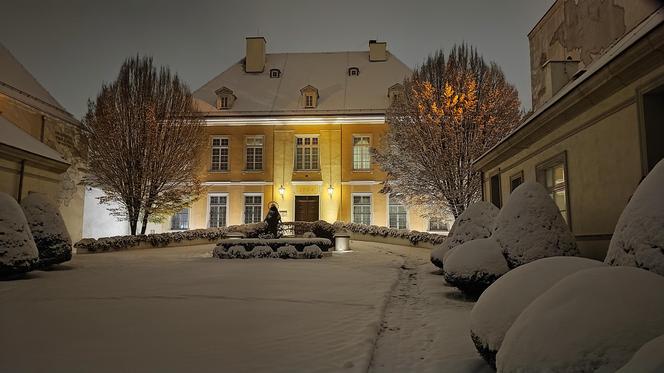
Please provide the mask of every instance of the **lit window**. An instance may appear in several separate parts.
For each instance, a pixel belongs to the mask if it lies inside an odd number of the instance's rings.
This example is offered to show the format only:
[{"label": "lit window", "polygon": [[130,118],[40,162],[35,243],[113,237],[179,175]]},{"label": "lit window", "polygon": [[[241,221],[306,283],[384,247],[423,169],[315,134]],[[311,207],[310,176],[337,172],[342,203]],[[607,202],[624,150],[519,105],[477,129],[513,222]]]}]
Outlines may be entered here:
[{"label": "lit window", "polygon": [[354,194],[352,202],[352,222],[358,224],[362,224],[371,225],[371,195],[362,195]]},{"label": "lit window", "polygon": [[244,214],[244,223],[246,224],[257,223],[262,221],[262,195],[244,195],[245,202]]},{"label": "lit window", "polygon": [[449,228],[447,222],[440,218],[430,218],[429,220],[429,224],[428,231],[433,232],[444,232],[449,230]]},{"label": "lit window", "polygon": [[171,216],[171,230],[185,230],[189,229],[189,210],[190,209],[186,208]]},{"label": "lit window", "polygon": [[227,209],[227,196],[219,196],[213,195],[209,197],[209,227],[225,227],[227,223],[226,221]]},{"label": "lit window", "polygon": [[371,168],[370,159],[370,136],[353,136],[353,170],[368,170]]},{"label": "lit window", "polygon": [[228,171],[229,167],[229,139],[225,137],[216,137],[212,139],[211,166],[211,171]]},{"label": "lit window", "polygon": [[271,69],[270,72],[270,78],[279,78],[281,74],[281,71],[278,69]]},{"label": "lit window", "polygon": [[262,170],[263,166],[263,136],[245,136],[246,160],[246,170]]},{"label": "lit window", "polygon": [[312,137],[296,137],[295,169],[298,170],[319,170],[319,141],[318,137]]},{"label": "lit window", "polygon": [[566,221],[569,221],[569,218],[567,206],[567,179],[565,167],[565,153],[551,160],[542,164],[537,167],[537,181],[543,185],[544,185],[557,206],[561,214]]},{"label": "lit window", "polygon": [[400,229],[407,229],[407,213],[404,205],[390,198],[389,201],[389,215],[389,228]]},{"label": "lit window", "polygon": [[351,76],[358,76],[359,74],[359,68],[355,67],[350,67],[348,70],[348,75]]}]

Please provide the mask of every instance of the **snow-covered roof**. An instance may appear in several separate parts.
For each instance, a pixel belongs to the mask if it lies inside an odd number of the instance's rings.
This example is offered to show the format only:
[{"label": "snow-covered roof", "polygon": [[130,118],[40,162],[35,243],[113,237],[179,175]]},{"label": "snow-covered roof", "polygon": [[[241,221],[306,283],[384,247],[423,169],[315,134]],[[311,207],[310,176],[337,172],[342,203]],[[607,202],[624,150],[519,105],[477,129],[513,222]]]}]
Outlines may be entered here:
[{"label": "snow-covered roof", "polygon": [[[580,76],[566,85],[551,98],[535,111],[524,121],[520,124],[510,133],[500,141],[473,161],[474,166],[479,169],[489,162],[509,150],[515,142],[514,138],[521,133],[524,129],[529,127],[533,124],[538,124],[539,119],[546,112],[560,102],[568,95],[575,91],[580,85],[589,80],[599,72],[606,68],[609,64],[622,55],[631,47],[644,38],[652,31],[664,23],[664,6],[651,15],[620,39],[600,57],[591,63]],[[527,138],[533,142],[536,138],[531,136]]]},{"label": "snow-covered roof", "polygon": [[70,164],[62,156],[60,153],[41,142],[5,118],[0,115],[0,145],[5,145],[20,151],[26,152],[64,164]]},{"label": "snow-covered roof", "polygon": [[[242,62],[236,63],[194,92],[199,107],[210,115],[231,116],[256,115],[268,115],[351,114],[384,113],[389,104],[388,88],[411,74],[410,68],[388,52],[387,61],[370,62],[368,50],[345,52],[303,53],[284,53],[266,54],[266,65],[263,73],[245,73]],[[223,87],[230,89],[237,98],[231,108],[226,110],[217,110],[215,106],[217,97],[215,92]],[[319,94],[317,107],[308,109],[303,108],[300,90],[309,85],[315,87]],[[359,76],[348,76],[349,67],[359,67]],[[278,69],[282,72],[279,78],[270,78],[270,69]]]},{"label": "snow-covered roof", "polygon": [[3,94],[34,108],[39,111],[64,121],[74,124],[78,124],[78,121],[57,102],[57,101],[7,49],[0,42],[0,94]]}]

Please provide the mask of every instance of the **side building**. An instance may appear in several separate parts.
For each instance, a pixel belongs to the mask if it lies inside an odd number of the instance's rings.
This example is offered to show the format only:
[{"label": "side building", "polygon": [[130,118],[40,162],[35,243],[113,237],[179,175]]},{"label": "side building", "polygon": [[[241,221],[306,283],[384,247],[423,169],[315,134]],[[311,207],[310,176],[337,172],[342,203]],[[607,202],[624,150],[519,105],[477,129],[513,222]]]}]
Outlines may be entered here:
[{"label": "side building", "polygon": [[32,191],[46,193],[59,208],[71,237],[75,241],[80,239],[82,234],[84,190],[80,183],[84,170],[78,145],[80,137],[80,123],[55,100],[49,93],[11,53],[0,43],[0,191],[10,194],[19,201]]},{"label": "side building", "polygon": [[540,182],[546,187],[575,235],[583,256],[603,259],[618,218],[640,181],[664,155],[664,9],[655,0],[612,1],[591,0],[585,1],[557,0],[529,34],[533,114],[511,134],[474,162],[475,167],[483,173],[483,197],[500,207],[523,180]]},{"label": "side building", "polygon": [[208,147],[202,151],[206,162],[203,178],[208,192],[190,207],[153,231],[161,231],[224,226],[262,221],[270,203],[276,203],[284,221],[343,221],[425,231],[446,232],[451,222],[443,219],[428,219],[416,209],[408,209],[381,191],[386,176],[373,161],[371,148],[380,143],[386,131],[385,113],[393,97],[401,92],[403,79],[411,74],[411,70],[388,51],[384,42],[370,41],[368,51],[317,53],[266,53],[266,40],[262,37],[246,38],[246,57],[204,85],[194,93],[198,106],[205,114]]}]

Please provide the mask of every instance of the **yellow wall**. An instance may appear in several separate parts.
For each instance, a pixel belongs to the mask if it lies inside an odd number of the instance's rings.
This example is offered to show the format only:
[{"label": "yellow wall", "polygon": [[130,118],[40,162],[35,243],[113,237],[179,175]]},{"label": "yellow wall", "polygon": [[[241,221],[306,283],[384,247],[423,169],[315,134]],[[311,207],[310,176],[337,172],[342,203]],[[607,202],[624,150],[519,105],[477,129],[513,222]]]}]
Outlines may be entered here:
[{"label": "yellow wall", "polygon": [[[66,172],[59,174],[33,163],[28,164],[25,169],[22,194],[24,196],[31,191],[46,193],[57,204],[73,241],[80,240],[82,234],[84,189],[79,183],[82,177],[82,162],[73,149],[79,138],[79,129],[70,123],[66,123],[42,113],[7,96],[0,94],[0,114],[36,139],[41,139],[47,145],[59,152],[71,165]],[[0,160],[0,191],[5,192],[18,198],[18,190],[20,167],[20,159],[4,158]]]},{"label": "yellow wall", "polygon": [[[372,148],[380,142],[386,130],[386,125],[366,124],[300,124],[296,125],[253,125],[239,126],[213,125],[206,127],[208,144],[203,153],[205,169],[202,175],[204,182],[218,185],[207,185],[207,193],[194,203],[190,210],[190,229],[203,228],[208,225],[208,196],[212,193],[228,193],[228,224],[243,224],[244,193],[263,193],[263,216],[267,213],[268,205],[272,200],[278,203],[283,221],[294,221],[295,195],[319,195],[319,218],[329,222],[350,221],[351,199],[353,193],[372,193],[372,222],[377,225],[387,225],[387,196],[379,192],[385,175],[373,161],[371,171],[354,171],[352,166],[353,154],[353,135],[370,135]],[[295,139],[297,135],[317,135],[319,139],[319,170],[307,171],[294,171]],[[245,171],[245,137],[251,135],[264,135],[263,171]],[[221,172],[210,172],[211,154],[210,144],[214,136],[225,136],[229,138],[230,170]],[[425,231],[428,226],[428,220],[420,216],[416,209],[409,209],[407,226],[411,229]],[[170,230],[170,220],[161,225],[162,230]],[[283,197],[278,192],[282,184],[285,190]],[[330,185],[335,189],[331,195],[327,192]],[[371,185],[355,185],[359,182],[370,182]],[[259,185],[245,185],[248,181]]]},{"label": "yellow wall", "polygon": [[567,179],[571,229],[575,235],[583,255],[603,260],[607,249],[610,236],[613,232],[618,218],[642,178],[640,125],[638,116],[637,89],[645,83],[664,79],[664,67],[661,67],[600,102],[593,105],[579,115],[572,118],[531,145],[493,167],[484,169],[484,200],[490,200],[490,176],[499,171],[501,182],[501,193],[503,204],[509,199],[510,176],[523,171],[525,181],[536,181],[536,166],[564,152],[567,160]]}]

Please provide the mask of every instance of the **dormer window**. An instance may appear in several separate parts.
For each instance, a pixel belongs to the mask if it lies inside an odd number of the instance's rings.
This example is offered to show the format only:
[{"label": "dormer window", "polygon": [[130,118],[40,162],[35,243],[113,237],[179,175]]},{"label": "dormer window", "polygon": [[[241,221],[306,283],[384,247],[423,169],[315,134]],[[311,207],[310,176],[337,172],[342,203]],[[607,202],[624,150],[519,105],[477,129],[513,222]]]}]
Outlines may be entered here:
[{"label": "dormer window", "polygon": [[308,85],[300,90],[302,97],[302,104],[304,108],[313,108],[317,107],[317,103],[319,96],[318,91],[314,86]]},{"label": "dormer window", "polygon": [[215,93],[217,96],[216,105],[217,109],[222,110],[226,110],[232,108],[233,105],[237,97],[233,93],[233,91],[226,87],[223,87],[215,91]]},{"label": "dormer window", "polygon": [[348,68],[348,76],[359,76],[359,68],[357,67],[352,67]]},{"label": "dormer window", "polygon": [[398,99],[403,96],[404,90],[403,85],[399,83],[396,83],[388,88],[388,93],[387,95],[391,103],[396,102],[394,101]]},{"label": "dormer window", "polygon": [[270,78],[280,78],[281,74],[281,71],[278,69],[270,69]]}]

